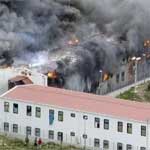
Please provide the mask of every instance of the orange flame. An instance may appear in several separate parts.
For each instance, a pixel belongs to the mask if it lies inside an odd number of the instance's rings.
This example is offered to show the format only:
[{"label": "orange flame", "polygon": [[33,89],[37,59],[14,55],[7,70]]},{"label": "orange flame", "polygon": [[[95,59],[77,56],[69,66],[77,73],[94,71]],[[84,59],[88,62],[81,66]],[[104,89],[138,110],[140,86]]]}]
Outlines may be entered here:
[{"label": "orange flame", "polygon": [[150,40],[145,40],[144,43],[144,47],[150,47]]},{"label": "orange flame", "polygon": [[75,38],[73,39],[68,41],[68,45],[73,45],[71,46],[79,44],[79,39]]},{"label": "orange flame", "polygon": [[59,76],[57,76],[57,72],[55,71],[50,71],[52,72],[48,72],[48,74],[47,74],[49,78],[54,79],[55,79]]},{"label": "orange flame", "polygon": [[147,53],[146,58],[150,58],[150,54],[148,54]]},{"label": "orange flame", "polygon": [[73,45],[73,41],[71,40],[69,40],[68,43],[68,45]]},{"label": "orange flame", "polygon": [[103,80],[105,81],[109,80],[109,76],[106,72],[103,76]]}]

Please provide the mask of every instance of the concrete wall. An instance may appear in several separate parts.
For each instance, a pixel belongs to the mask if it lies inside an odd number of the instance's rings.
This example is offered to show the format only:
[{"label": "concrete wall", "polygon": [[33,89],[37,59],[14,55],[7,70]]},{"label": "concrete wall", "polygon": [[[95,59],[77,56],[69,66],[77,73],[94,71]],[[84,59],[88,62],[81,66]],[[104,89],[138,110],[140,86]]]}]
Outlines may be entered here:
[{"label": "concrete wall", "polygon": [[[0,132],[3,132],[3,123],[5,122],[9,122],[11,126],[13,123],[17,123],[19,126],[19,132],[18,134],[23,136],[27,135],[25,130],[26,126],[31,126],[32,128],[32,134],[31,138],[34,138],[34,128],[40,128],[41,130],[41,138],[47,140],[48,140],[48,130],[54,130],[55,136],[54,141],[57,141],[57,132],[63,132],[63,137],[64,141],[62,142],[80,146],[84,146],[86,141],[86,146],[89,147],[94,147],[94,138],[96,138],[100,139],[100,148],[103,148],[103,140],[108,140],[110,144],[109,149],[112,150],[116,150],[117,148],[117,143],[123,143],[124,150],[126,149],[126,144],[130,144],[133,145],[133,149],[136,150],[140,150],[140,146],[147,147],[149,144],[149,150],[150,148],[150,140],[148,139],[150,135],[149,130],[150,132],[150,128],[147,123],[146,122],[139,122],[131,120],[111,117],[112,116],[103,115],[77,111],[50,106],[46,106],[39,104],[30,104],[26,103],[1,99],[0,102]],[[54,122],[52,125],[49,125],[49,109],[55,109]],[[141,136],[141,125],[143,125],[148,126],[148,136],[146,137]],[[10,103],[10,112],[8,113],[4,113],[3,102],[6,101]],[[19,105],[19,114],[14,114],[12,113],[12,109],[13,103],[18,103]],[[117,123],[118,121],[122,121],[124,126],[123,128],[123,132],[119,133],[117,130]],[[26,108],[27,104],[32,106],[32,116],[26,116]],[[35,107],[41,107],[41,118],[36,118],[35,115]],[[64,113],[64,121],[59,123],[58,119],[58,111],[63,111]],[[100,128],[95,128],[94,125],[94,118],[99,116],[100,120]],[[133,129],[133,133],[131,134],[127,134],[127,123],[132,123]],[[109,130],[104,130],[103,125],[104,119],[109,119]],[[88,136],[86,140],[84,140],[82,136],[85,132]],[[75,113],[77,117],[73,118],[72,118],[69,113]],[[70,137],[70,132],[75,132],[75,137]],[[83,120],[83,115],[87,115],[88,116],[88,120]],[[12,130],[9,132],[12,133]]]},{"label": "concrete wall", "polygon": [[[131,71],[133,71],[131,75],[129,72],[129,68],[130,64],[126,62],[127,63],[120,64],[120,65],[116,70],[116,71],[113,76],[113,77],[108,80],[103,82],[100,86],[97,91],[97,95],[98,94],[102,95],[107,94],[124,87],[132,84],[135,82],[135,75],[134,66],[130,65],[133,66],[130,68],[134,70]],[[137,69],[137,80],[139,81],[144,80],[149,77],[150,77],[150,60],[145,60],[147,61],[142,60],[144,61],[138,62]],[[125,72],[125,79],[123,82],[121,79],[121,73],[124,72]],[[117,84],[116,79],[117,74],[119,74],[120,78],[119,77],[119,81]]]},{"label": "concrete wall", "polygon": [[[117,67],[117,71],[113,74],[113,77],[108,80],[104,81],[100,84],[100,86],[97,91],[97,94],[103,95],[109,93],[110,93],[110,92],[123,87],[129,84],[130,83],[128,71],[128,64],[123,64],[125,65],[121,65],[118,69]],[[124,80],[122,80],[121,74],[123,73],[124,71]],[[116,76],[119,75],[119,82],[116,81]],[[134,81],[134,77],[133,79],[132,83]]]}]

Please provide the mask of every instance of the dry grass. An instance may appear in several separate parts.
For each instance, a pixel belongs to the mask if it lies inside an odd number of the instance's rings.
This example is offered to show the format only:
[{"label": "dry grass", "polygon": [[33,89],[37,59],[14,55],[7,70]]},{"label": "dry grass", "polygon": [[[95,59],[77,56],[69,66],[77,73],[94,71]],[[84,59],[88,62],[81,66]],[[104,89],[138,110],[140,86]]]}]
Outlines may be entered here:
[{"label": "dry grass", "polygon": [[14,139],[1,135],[0,136],[0,150],[79,150],[79,149],[73,146],[66,146],[58,144],[52,143],[54,142],[45,143],[43,144],[41,149],[34,147],[33,143],[31,143],[27,146],[28,145],[25,145],[24,141],[23,141],[19,139]]},{"label": "dry grass", "polygon": [[118,98],[130,100],[137,101],[146,102],[150,102],[150,89],[148,89],[148,85],[150,85],[150,82],[145,82],[147,83],[144,83],[138,86],[136,89],[137,92],[135,94],[134,88],[135,87],[133,87],[127,91],[123,93],[122,93],[118,96],[116,97]]}]

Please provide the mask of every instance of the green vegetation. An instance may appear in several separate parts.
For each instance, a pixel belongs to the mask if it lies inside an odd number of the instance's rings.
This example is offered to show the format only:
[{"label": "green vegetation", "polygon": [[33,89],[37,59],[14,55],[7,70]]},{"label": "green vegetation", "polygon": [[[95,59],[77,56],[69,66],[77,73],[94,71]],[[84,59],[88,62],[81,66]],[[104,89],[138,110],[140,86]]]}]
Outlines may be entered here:
[{"label": "green vegetation", "polygon": [[0,135],[0,150],[37,150],[35,149],[40,150],[79,150],[79,149],[73,146],[69,146],[57,144],[52,142],[46,143],[43,144],[41,148],[42,149],[36,148],[33,144],[33,143],[28,144],[30,145],[25,145],[25,142],[19,139],[14,139],[9,137],[3,136],[5,135]]},{"label": "green vegetation", "polygon": [[136,88],[136,92],[135,94],[134,88],[135,87],[133,87],[127,91],[123,93],[122,93],[116,97],[118,98],[130,100],[137,101],[145,102],[143,101],[148,102],[150,102],[150,81],[145,83],[144,83],[140,85]]},{"label": "green vegetation", "polygon": [[123,93],[122,93],[118,96],[116,97],[119,98],[129,100],[140,101],[140,98],[138,94],[134,92],[134,88],[133,87],[127,91]]}]

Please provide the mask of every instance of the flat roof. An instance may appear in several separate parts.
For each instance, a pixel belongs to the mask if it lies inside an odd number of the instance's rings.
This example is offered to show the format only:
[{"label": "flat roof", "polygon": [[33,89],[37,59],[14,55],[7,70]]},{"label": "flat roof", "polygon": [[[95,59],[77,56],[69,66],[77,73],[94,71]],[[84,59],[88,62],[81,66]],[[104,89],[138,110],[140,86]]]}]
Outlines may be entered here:
[{"label": "flat roof", "polygon": [[96,113],[103,115],[105,115],[125,119],[129,119],[139,121],[147,121],[150,117],[150,104],[148,103],[144,103],[132,101],[122,100],[114,98],[107,96],[102,96],[91,94],[86,93],[78,92],[62,89],[37,85],[20,85],[22,86],[17,86],[2,95],[1,94],[1,98],[5,98],[9,100],[22,101],[22,102],[42,104],[60,107],[68,109],[70,109],[83,112]]}]

